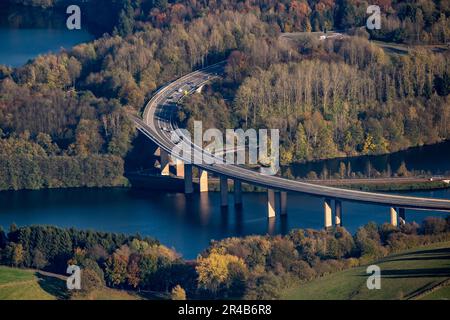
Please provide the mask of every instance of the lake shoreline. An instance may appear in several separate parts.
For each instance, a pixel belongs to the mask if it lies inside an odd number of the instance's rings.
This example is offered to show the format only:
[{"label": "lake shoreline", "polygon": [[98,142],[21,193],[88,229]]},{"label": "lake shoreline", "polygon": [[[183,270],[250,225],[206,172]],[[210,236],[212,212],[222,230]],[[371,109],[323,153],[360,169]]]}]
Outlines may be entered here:
[{"label": "lake shoreline", "polygon": [[[444,190],[450,188],[450,184],[442,181],[431,181],[428,179],[421,179],[425,181],[401,181],[397,178],[391,178],[389,182],[378,182],[385,179],[369,179],[371,182],[361,182],[358,180],[369,180],[356,178],[354,179],[330,180],[317,180],[295,179],[302,182],[339,188],[358,190],[372,192],[418,191],[423,191]],[[116,185],[106,186],[94,186],[48,187],[36,189],[0,190],[0,192],[32,191],[41,190],[57,190],[80,189],[115,189],[120,188],[131,189],[140,189],[164,191],[169,193],[173,192],[178,193],[184,193],[184,182],[183,178],[172,176],[167,176],[132,173],[126,173],[120,181]],[[242,187],[242,192],[253,193],[261,193],[266,192],[266,188],[244,184]],[[210,177],[208,184],[208,192],[220,192],[220,184],[219,179]],[[193,178],[194,190],[199,191],[198,178]],[[233,189],[233,182],[229,181],[228,185],[231,192]]]},{"label": "lake shoreline", "polygon": [[[2,208],[0,215],[0,225],[7,227],[14,223],[18,225],[52,225],[64,228],[90,229],[99,231],[141,235],[155,237],[168,247],[174,247],[188,259],[193,258],[210,243],[211,239],[219,240],[225,238],[252,235],[286,235],[293,229],[323,229],[323,200],[317,197],[296,193],[288,194],[288,216],[278,216],[274,219],[267,219],[267,198],[264,192],[242,192],[243,205],[239,207],[233,206],[233,194],[229,192],[228,199],[229,206],[225,208],[220,206],[221,200],[220,193],[216,192],[185,194],[181,192],[168,192],[160,190],[154,185],[155,189],[125,188],[83,188],[10,191],[0,192],[0,201]],[[353,233],[361,226],[371,221],[381,224],[389,221],[389,208],[373,204],[363,204],[343,201],[343,222],[346,229]],[[450,199],[450,189],[445,190],[404,192],[403,194],[410,196]],[[407,221],[420,222],[428,216],[442,216],[442,213],[407,210]]]},{"label": "lake shoreline", "polygon": [[281,166],[282,177],[302,179],[309,178],[310,180],[320,178],[324,180],[344,178],[392,178],[398,176],[425,176],[429,177],[437,175],[450,175],[450,164],[447,160],[450,156],[450,140],[444,140],[437,143],[411,147],[406,149],[394,152],[377,155],[365,155],[334,158],[297,163],[293,163],[288,166]]},{"label": "lake shoreline", "polygon": [[364,155],[364,154],[348,156],[330,158],[310,160],[310,161],[298,162],[294,162],[282,167],[289,167],[295,165],[300,165],[317,163],[329,160],[343,161],[352,159],[371,158],[383,156],[390,156],[407,151],[410,152],[424,148],[430,147],[434,147],[443,144],[450,143],[450,139],[443,139],[441,141],[429,144],[425,144],[421,145],[411,146],[404,149],[398,150],[394,152],[390,152],[377,154],[372,154]]},{"label": "lake shoreline", "polygon": [[[59,3],[51,7],[43,7],[24,4],[5,2],[0,2],[0,12],[3,11],[3,15],[0,15],[3,21],[0,21],[0,28],[22,28],[26,29],[35,28],[45,28],[56,29],[66,28],[66,21],[69,16],[66,12],[69,3]],[[88,15],[82,17],[82,25],[85,25],[88,32],[96,37],[95,39],[100,38],[103,34],[109,32],[103,27],[99,27],[95,20]],[[14,25],[10,17],[14,17]],[[16,19],[18,15],[21,19]],[[21,21],[18,24],[17,21]]]},{"label": "lake shoreline", "polygon": [[59,54],[62,49],[69,50],[77,45],[90,42],[98,39],[101,35],[95,32],[95,26],[91,25],[88,21],[83,22],[81,30],[71,30],[67,29],[66,22],[68,15],[63,10],[55,9],[46,9],[1,3],[0,6],[0,37],[3,41],[0,45],[0,64],[12,68],[19,68],[31,61],[42,55],[51,54]]}]

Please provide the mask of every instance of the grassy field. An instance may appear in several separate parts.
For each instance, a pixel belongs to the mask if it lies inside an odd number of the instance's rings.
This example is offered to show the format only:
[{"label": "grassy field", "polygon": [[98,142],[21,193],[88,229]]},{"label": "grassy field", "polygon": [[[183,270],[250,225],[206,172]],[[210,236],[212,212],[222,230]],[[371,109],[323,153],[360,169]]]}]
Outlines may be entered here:
[{"label": "grassy field", "polygon": [[[45,300],[68,299],[69,297],[66,287],[66,283],[61,276],[48,274],[41,274],[33,270],[27,270],[0,266],[0,300]],[[83,299],[96,300],[134,300],[142,298],[126,291],[104,288],[93,292]]]},{"label": "grassy field", "polygon": [[[425,295],[421,294],[450,278],[450,242],[448,242],[419,248],[402,253],[389,256],[375,263],[381,268],[381,290],[368,290],[366,284],[367,278],[366,267],[360,267],[331,274],[287,290],[282,295],[282,299],[318,300],[325,299],[341,300],[352,299],[412,299],[416,297],[421,299],[446,300],[450,299],[450,286],[444,286]],[[64,280],[61,276],[49,274],[42,274],[35,271],[0,266],[0,300],[44,300],[65,299],[69,298]],[[115,300],[160,299],[165,297],[156,297],[149,293],[140,295],[126,291],[104,288],[93,292],[82,299],[97,300]]]},{"label": "grassy field", "polygon": [[[422,292],[435,286],[443,281],[450,278],[450,242],[424,247],[391,256],[374,263],[381,268],[381,290],[368,290],[366,284],[367,278],[366,267],[360,267],[328,275],[285,291],[282,297],[283,299],[318,300],[375,299],[409,299]],[[427,299],[437,299],[450,298],[450,290],[447,286],[420,298]]]},{"label": "grassy field", "polygon": [[107,288],[104,288],[100,290],[96,290],[91,293],[86,297],[80,298],[74,298],[74,300],[140,300],[144,299],[136,294],[130,293],[126,291]]},{"label": "grassy field", "polygon": [[419,299],[422,300],[450,300],[450,285],[443,287]]},{"label": "grassy field", "polygon": [[15,300],[19,299],[26,300],[54,300],[61,296],[61,294],[57,292],[59,288],[65,294],[65,290],[64,286],[60,286],[58,282],[64,284],[62,280],[56,279],[47,279],[50,277],[39,276],[34,270],[23,270],[0,266],[0,300]]}]

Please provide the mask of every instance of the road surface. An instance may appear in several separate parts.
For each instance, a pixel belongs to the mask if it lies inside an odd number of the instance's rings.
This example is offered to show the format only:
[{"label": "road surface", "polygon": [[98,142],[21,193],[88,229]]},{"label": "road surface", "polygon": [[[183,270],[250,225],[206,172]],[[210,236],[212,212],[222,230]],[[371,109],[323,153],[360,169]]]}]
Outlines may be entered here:
[{"label": "road surface", "polygon": [[[280,191],[297,192],[323,198],[366,203],[411,209],[445,211],[450,212],[450,200],[393,195],[344,189],[320,185],[283,178],[276,176],[264,175],[258,172],[237,165],[225,164],[194,164],[196,166],[215,174],[220,175],[246,183]],[[222,75],[224,71],[225,61],[197,71],[184,76],[160,89],[147,104],[143,113],[143,118],[132,116],[137,128],[161,148],[170,153],[175,146],[171,139],[172,132],[178,128],[175,118],[177,107],[175,103],[184,96],[185,91],[192,92],[213,78]],[[207,153],[202,156],[209,163],[214,156]],[[201,150],[202,147],[192,144],[193,149]]]}]

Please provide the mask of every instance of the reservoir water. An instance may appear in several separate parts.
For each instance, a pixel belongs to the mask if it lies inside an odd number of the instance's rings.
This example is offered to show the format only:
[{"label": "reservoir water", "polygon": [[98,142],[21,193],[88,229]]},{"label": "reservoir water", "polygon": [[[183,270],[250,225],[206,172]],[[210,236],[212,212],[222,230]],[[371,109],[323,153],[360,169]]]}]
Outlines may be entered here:
[{"label": "reservoir water", "polygon": [[30,7],[12,6],[6,4],[0,0],[0,64],[16,67],[25,64],[29,60],[41,54],[52,52],[59,52],[62,48],[69,49],[75,45],[95,39],[83,25],[81,30],[67,30],[66,23],[67,16],[60,12]]},{"label": "reservoir water", "polygon": [[[116,189],[71,189],[6,192],[0,192],[0,223],[6,230],[12,222],[20,225],[43,224],[115,232],[153,236],[169,247],[173,247],[186,258],[191,259],[208,246],[211,239],[220,239],[228,237],[255,234],[286,234],[293,228],[312,228],[319,229],[323,227],[323,204],[321,199],[299,194],[288,194],[288,216],[267,220],[266,193],[243,193],[243,208],[237,211],[232,204],[226,211],[220,208],[220,193],[198,194],[189,195],[134,189],[114,188]],[[370,221],[381,223],[389,221],[389,209],[386,207],[343,202],[343,224],[353,234],[358,227]],[[450,189],[442,190],[406,193],[415,196],[425,196],[450,199]],[[445,214],[407,210],[407,220],[421,222],[426,216],[435,215],[446,216]],[[232,195],[229,195],[229,204],[233,201]]]},{"label": "reservoir water", "polygon": [[321,176],[325,170],[329,178],[339,172],[339,168],[341,163],[345,164],[346,168],[351,168],[352,173],[357,175],[363,175],[366,177],[376,177],[377,172],[382,173],[391,172],[391,175],[395,173],[403,162],[409,171],[419,174],[432,175],[441,175],[450,176],[450,141],[445,141],[441,143],[412,148],[390,154],[352,157],[341,159],[333,159],[296,164],[289,167],[283,168],[285,174],[289,170],[294,177],[305,178],[309,172],[315,172],[317,176]]},{"label": "reservoir water", "polygon": [[[323,227],[323,205],[321,199],[299,194],[289,194],[288,199],[288,216],[267,220],[266,194],[262,193],[244,193],[243,198],[243,209],[237,209],[232,206],[225,210],[220,207],[220,195],[216,193],[189,195],[136,189],[114,188],[110,189],[71,189],[9,192],[0,192],[0,225],[7,229],[12,222],[20,225],[44,224],[68,227],[153,236],[166,245],[174,248],[186,258],[191,259],[208,246],[211,239],[258,234],[285,234],[294,228],[312,228],[319,229]],[[0,1],[0,64],[19,66],[40,54],[59,51],[62,47],[68,49],[74,45],[95,38],[85,29],[70,32],[65,26],[66,14],[33,8],[5,6],[5,2]],[[349,161],[354,172],[366,172],[368,167],[381,172],[389,166],[393,172],[404,160],[409,170],[422,171],[440,174],[450,171],[450,142],[438,146],[421,148],[385,156],[352,158],[344,161],[347,167]],[[352,234],[360,226],[370,221],[381,223],[389,220],[389,208],[343,202],[343,224]],[[328,160],[298,165],[291,168],[294,176],[304,176],[313,170],[319,175],[325,168],[332,174],[338,170],[341,160]],[[409,192],[410,195],[450,199],[450,189],[434,191]],[[445,216],[441,213],[407,211],[407,220],[420,222],[424,217],[435,214]],[[229,203],[233,201],[230,194]]]}]

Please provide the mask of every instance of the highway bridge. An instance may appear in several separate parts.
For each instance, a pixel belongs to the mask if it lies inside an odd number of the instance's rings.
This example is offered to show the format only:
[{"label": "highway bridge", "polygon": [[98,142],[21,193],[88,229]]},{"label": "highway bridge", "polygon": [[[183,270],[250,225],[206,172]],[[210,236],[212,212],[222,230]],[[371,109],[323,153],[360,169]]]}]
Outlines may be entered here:
[{"label": "highway bridge", "polygon": [[[404,196],[351,190],[332,187],[292,180],[271,175],[265,175],[251,169],[232,164],[209,164],[216,155],[203,152],[203,161],[189,161],[193,159],[178,158],[175,163],[177,176],[185,178],[185,193],[193,193],[192,174],[192,166],[199,167],[200,192],[208,192],[208,173],[216,175],[220,178],[221,206],[228,206],[228,179],[232,179],[234,183],[234,199],[235,205],[242,205],[241,187],[243,183],[259,186],[267,189],[268,208],[267,215],[270,219],[278,213],[287,214],[287,192],[297,192],[323,198],[324,210],[324,227],[329,228],[333,226],[333,219],[335,225],[342,225],[342,201],[347,201],[381,205],[389,208],[390,216],[390,223],[395,226],[405,221],[405,209],[425,210],[450,212],[450,200]],[[145,107],[142,118],[135,116],[131,116],[137,128],[150,139],[158,145],[160,149],[161,174],[169,175],[170,155],[175,145],[171,138],[172,134],[179,127],[176,120],[177,104],[185,95],[201,90],[203,85],[214,78],[223,75],[225,62],[222,62],[188,74],[166,85],[159,89]],[[201,146],[185,140],[181,143],[190,143],[190,147],[194,150],[204,151]],[[275,197],[279,198],[279,207],[275,206]]]}]

